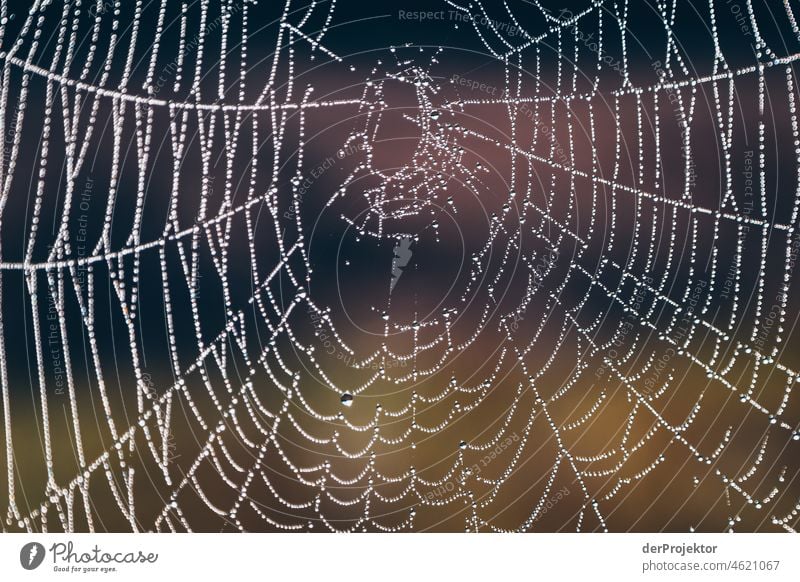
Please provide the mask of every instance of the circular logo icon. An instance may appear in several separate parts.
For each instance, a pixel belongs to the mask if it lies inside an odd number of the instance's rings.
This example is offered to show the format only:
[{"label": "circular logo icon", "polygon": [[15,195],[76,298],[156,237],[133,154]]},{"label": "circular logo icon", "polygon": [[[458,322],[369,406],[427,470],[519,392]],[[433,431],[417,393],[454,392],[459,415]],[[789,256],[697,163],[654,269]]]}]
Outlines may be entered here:
[{"label": "circular logo icon", "polygon": [[27,570],[33,570],[41,565],[45,557],[45,549],[43,545],[37,542],[29,542],[23,546],[20,552],[20,562],[23,568]]}]

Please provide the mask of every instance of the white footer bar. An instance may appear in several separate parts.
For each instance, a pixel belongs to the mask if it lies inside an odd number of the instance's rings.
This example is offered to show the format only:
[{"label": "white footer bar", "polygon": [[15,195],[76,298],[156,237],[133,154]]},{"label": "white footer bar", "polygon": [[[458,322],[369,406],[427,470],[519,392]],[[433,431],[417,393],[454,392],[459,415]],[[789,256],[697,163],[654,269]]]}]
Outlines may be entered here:
[{"label": "white footer bar", "polygon": [[571,580],[735,580],[771,581],[800,580],[800,538],[793,534],[367,534],[342,535],[302,534],[0,534],[0,580],[87,580],[130,581],[179,579],[188,582],[199,580],[303,580],[392,581],[477,580],[486,581],[562,579]]}]

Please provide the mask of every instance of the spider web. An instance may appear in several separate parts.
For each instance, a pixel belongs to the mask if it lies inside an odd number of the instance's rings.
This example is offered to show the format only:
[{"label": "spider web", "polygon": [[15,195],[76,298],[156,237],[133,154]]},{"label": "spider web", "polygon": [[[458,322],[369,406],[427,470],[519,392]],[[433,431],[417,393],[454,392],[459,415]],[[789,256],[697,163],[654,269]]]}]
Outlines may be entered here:
[{"label": "spider web", "polygon": [[[416,42],[381,48],[375,57],[346,56],[337,27],[338,2],[149,2],[35,2],[23,11],[0,2],[4,154],[0,171],[0,371],[7,506],[5,531],[377,530],[460,529],[471,531],[678,529],[797,529],[798,364],[794,341],[800,176],[795,44],[800,38],[792,4],[757,10],[749,0],[740,4],[658,2],[644,10],[625,2],[595,2],[571,13],[536,1],[442,5],[448,27],[478,42],[486,64],[454,77],[449,48]],[[699,21],[705,27],[702,47],[684,46]],[[658,30],[646,49],[636,31]],[[736,50],[745,32],[753,51]]]}]

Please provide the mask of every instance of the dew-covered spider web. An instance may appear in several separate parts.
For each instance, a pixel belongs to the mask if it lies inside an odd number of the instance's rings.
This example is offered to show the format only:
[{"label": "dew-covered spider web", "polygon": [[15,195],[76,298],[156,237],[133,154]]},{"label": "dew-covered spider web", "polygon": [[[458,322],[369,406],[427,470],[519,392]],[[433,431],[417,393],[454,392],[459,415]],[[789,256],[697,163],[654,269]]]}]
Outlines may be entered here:
[{"label": "dew-covered spider web", "polygon": [[352,0],[95,0],[1,2],[0,7],[0,135],[0,380],[2,387],[3,531],[658,531],[796,531],[800,506],[800,352],[797,348],[800,155],[797,112],[800,41],[796,1],[717,0],[587,1],[574,8],[535,0],[371,6]]}]

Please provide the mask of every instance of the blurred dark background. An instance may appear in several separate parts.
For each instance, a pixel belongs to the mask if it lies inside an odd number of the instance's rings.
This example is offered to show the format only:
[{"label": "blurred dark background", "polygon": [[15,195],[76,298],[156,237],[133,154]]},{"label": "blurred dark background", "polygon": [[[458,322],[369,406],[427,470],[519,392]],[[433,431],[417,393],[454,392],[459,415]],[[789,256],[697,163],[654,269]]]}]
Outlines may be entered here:
[{"label": "blurred dark background", "polygon": [[[501,4],[307,2],[103,2],[0,3],[3,157],[0,185],[0,287],[3,418],[0,491],[7,531],[161,531],[404,530],[425,531],[781,531],[795,528],[798,497],[797,282],[798,148],[795,3],[732,2],[618,3],[509,2]],[[401,245],[411,251],[400,266]]]}]

